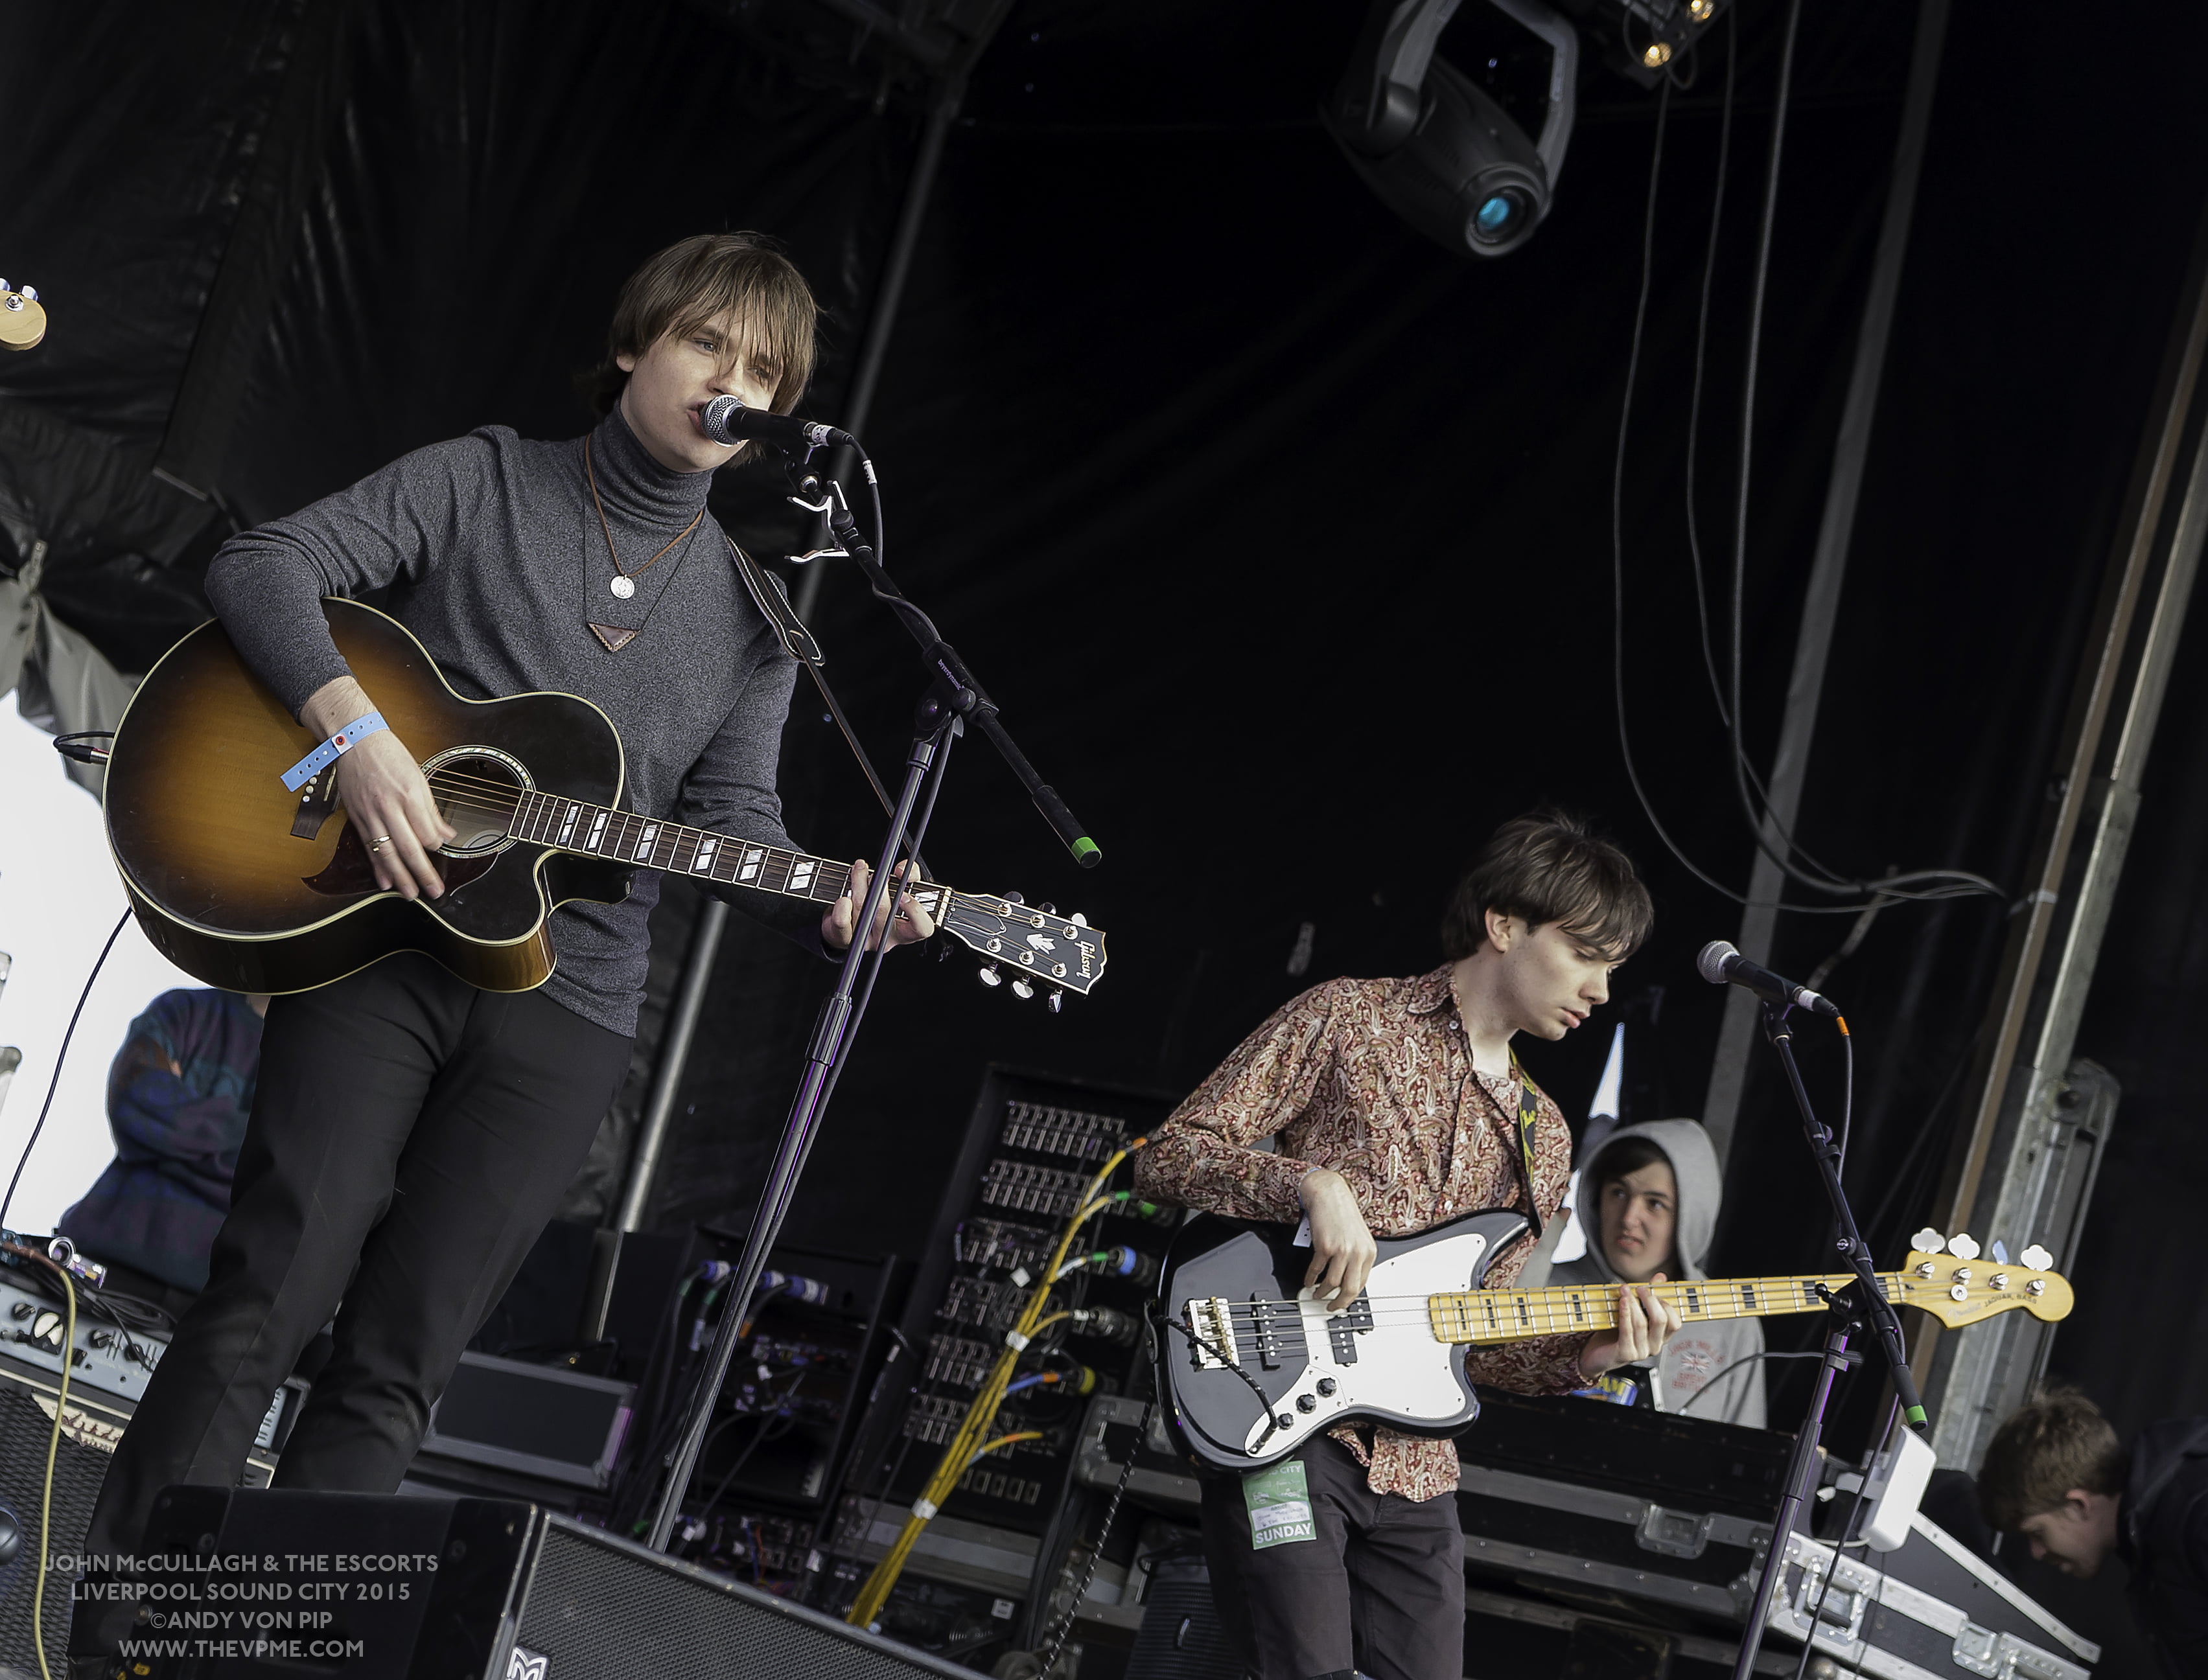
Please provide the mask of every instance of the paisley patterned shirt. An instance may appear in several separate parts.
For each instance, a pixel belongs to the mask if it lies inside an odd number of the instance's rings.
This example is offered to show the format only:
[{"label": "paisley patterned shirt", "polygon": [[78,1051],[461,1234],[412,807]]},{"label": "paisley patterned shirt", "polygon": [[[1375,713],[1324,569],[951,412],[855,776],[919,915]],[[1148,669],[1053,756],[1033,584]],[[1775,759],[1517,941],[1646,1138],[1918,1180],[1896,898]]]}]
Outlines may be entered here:
[{"label": "paisley patterned shirt", "polygon": [[[1333,980],[1293,1000],[1245,1041],[1157,1130],[1135,1160],[1135,1186],[1142,1196],[1230,1216],[1294,1223],[1302,1218],[1299,1180],[1322,1166],[1342,1174],[1376,1237],[1405,1236],[1485,1208],[1526,1206],[1516,1131],[1518,1081],[1474,1071],[1445,966],[1415,979]],[[1422,1501],[1456,1490],[1459,1462],[1454,1444],[1374,1429],[1344,1425],[1333,1432],[1367,1467],[1371,1488]],[[1576,1362],[1586,1336],[1539,1337],[1470,1352],[1466,1368],[1476,1383],[1528,1394],[1562,1394],[1581,1385]],[[1545,1224],[1563,1206],[1572,1143],[1561,1111],[1545,1094],[1538,1094],[1532,1188]],[[1485,1276],[1491,1287],[1515,1280],[1533,1246],[1530,1235],[1497,1253]],[[1268,1133],[1277,1134],[1275,1154],[1248,1146]]]}]

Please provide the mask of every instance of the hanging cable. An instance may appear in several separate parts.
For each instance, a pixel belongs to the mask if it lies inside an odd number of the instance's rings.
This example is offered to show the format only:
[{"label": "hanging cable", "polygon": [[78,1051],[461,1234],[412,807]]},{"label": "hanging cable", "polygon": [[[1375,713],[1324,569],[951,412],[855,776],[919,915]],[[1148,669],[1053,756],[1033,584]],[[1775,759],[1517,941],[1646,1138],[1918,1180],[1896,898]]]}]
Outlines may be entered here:
[{"label": "hanging cable", "polygon": [[[1933,899],[1985,894],[2006,897],[1997,885],[1974,873],[1948,870],[1921,870],[1888,876],[1876,883],[1846,877],[1808,858],[1770,809],[1767,797],[1759,804],[1743,738],[1743,685],[1746,556],[1752,480],[1754,433],[1766,302],[1785,136],[1791,109],[1791,78],[1800,20],[1801,0],[1790,0],[1783,42],[1751,290],[1738,448],[1731,596],[1728,704],[1725,708],[1737,796],[1759,848],[1790,878],[1812,890],[1857,896],[1876,890],[1893,898]],[[1917,894],[1896,891],[1899,884],[1949,881],[1953,886]],[[1818,873],[1805,872],[1791,860],[1797,853],[1813,864]],[[1765,834],[1767,825],[1778,838],[1776,847]]]},{"label": "hanging cable", "polygon": [[[1733,54],[1729,51],[1718,188],[1701,287],[1689,443],[1688,504],[1689,545],[1705,664],[1729,738],[1733,774],[1756,845],[1791,877],[1815,890],[1841,894],[1871,894],[1886,901],[1931,900],[1982,894],[2007,897],[1993,882],[1964,871],[1933,870],[1893,874],[1875,882],[1848,880],[1825,868],[1781,833],[1782,844],[1824,872],[1824,879],[1805,873],[1767,842],[1749,787],[1768,798],[1744,751],[1739,715],[1741,622],[1744,587],[1746,514],[1752,457],[1749,444],[1772,231],[1800,2],[1792,0],[1782,62],[1777,117],[1759,244],[1750,326],[1733,574],[1731,703],[1719,680],[1709,630],[1706,584],[1692,493],[1707,344],[1707,314],[1717,250],[1733,102]],[[1659,817],[1633,757],[1625,703],[1623,636],[1623,486],[1633,402],[1637,386],[1653,277],[1654,235],[1671,82],[1667,77],[1660,93],[1644,219],[1641,262],[1614,463],[1612,493],[1613,604],[1613,689],[1621,756],[1639,804],[1665,848],[1696,880],[1735,904],[1749,906],[1749,897],[1723,884],[1688,857]],[[1821,906],[1779,902],[1775,909],[1796,914],[1860,914],[1861,904]],[[1899,890],[1905,883],[1937,881],[1952,883],[1922,892]]]},{"label": "hanging cable", "polygon": [[0,1228],[5,1228],[7,1215],[26,1167],[50,1113],[69,1046],[88,995],[113,946],[133,912],[127,907],[107,938],[81,989],[58,1050],[45,1097],[37,1118],[16,1163],[4,1198],[0,1198]]}]

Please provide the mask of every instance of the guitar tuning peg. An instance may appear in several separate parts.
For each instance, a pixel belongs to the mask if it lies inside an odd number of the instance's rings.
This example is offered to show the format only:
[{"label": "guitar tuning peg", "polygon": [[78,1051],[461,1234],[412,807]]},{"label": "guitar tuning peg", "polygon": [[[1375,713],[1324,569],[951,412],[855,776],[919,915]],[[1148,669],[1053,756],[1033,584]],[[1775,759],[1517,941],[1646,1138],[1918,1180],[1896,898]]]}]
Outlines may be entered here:
[{"label": "guitar tuning peg", "polygon": [[1023,974],[1015,976],[1011,983],[1011,989],[1014,995],[1024,1000],[1032,998],[1035,995],[1035,986]]},{"label": "guitar tuning peg", "polygon": [[1063,989],[1059,988],[1052,988],[1047,994],[1047,1005],[1049,1012],[1054,1014],[1060,1013],[1062,1007],[1064,994]]},{"label": "guitar tuning peg", "polygon": [[1928,1253],[1936,1254],[1943,1252],[1947,1246],[1946,1239],[1941,1234],[1928,1226],[1917,1232],[1911,1240],[1911,1245],[1913,1249]]},{"label": "guitar tuning peg", "polygon": [[1979,1246],[1967,1233],[1959,1233],[1948,1242],[1948,1252],[1957,1258],[1967,1261],[1977,1258],[1981,1252]]},{"label": "guitar tuning peg", "polygon": [[1996,1239],[1991,1245],[1989,1252],[1990,1257],[1995,1264],[2003,1265],[2009,1264],[2009,1257],[2004,1242]]},{"label": "guitar tuning peg", "polygon": [[2022,1265],[2034,1270],[2046,1270],[2053,1265],[2054,1256],[2042,1246],[2036,1243],[2026,1247],[2019,1257]]},{"label": "guitar tuning peg", "polygon": [[27,302],[37,302],[39,295],[34,286],[26,284],[20,288],[20,295]]},{"label": "guitar tuning peg", "polygon": [[977,978],[985,986],[994,988],[1002,984],[1002,978],[994,962],[981,966]]},{"label": "guitar tuning peg", "polygon": [[1005,902],[1015,905],[1021,905],[1025,903],[1023,896],[1020,892],[1013,891],[999,895]]},{"label": "guitar tuning peg", "polygon": [[1068,918],[1075,926],[1085,928],[1089,925],[1084,913],[1077,911]]},{"label": "guitar tuning peg", "polygon": [[1044,901],[1036,907],[1046,916],[1053,916],[1056,914],[1054,903]]}]

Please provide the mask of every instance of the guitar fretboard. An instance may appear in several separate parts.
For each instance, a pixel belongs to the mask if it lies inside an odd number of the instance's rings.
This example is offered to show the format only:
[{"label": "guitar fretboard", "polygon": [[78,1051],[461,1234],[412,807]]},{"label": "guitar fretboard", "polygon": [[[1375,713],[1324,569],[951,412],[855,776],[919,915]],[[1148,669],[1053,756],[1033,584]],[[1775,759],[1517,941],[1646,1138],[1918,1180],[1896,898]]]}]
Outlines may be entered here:
[{"label": "guitar fretboard", "polygon": [[[1437,1337],[1452,1343],[1497,1342],[1610,1329],[1616,1325],[1618,1296],[1617,1285],[1553,1286],[1532,1290],[1481,1290],[1436,1294],[1428,1298],[1429,1316]],[[1836,1293],[1856,1281],[1852,1274],[1817,1276],[1783,1276],[1667,1282],[1649,1286],[1685,1323],[1819,1312],[1827,1306],[1816,1287]],[[1877,1274],[1881,1290],[1890,1300],[1900,1297],[1902,1280],[1899,1272]]]},{"label": "guitar fretboard", "polygon": [[[593,857],[825,903],[834,902],[851,883],[849,864],[561,797],[524,791],[507,828],[515,838]],[[936,915],[949,892],[935,883],[921,882],[910,889],[921,907]]]}]

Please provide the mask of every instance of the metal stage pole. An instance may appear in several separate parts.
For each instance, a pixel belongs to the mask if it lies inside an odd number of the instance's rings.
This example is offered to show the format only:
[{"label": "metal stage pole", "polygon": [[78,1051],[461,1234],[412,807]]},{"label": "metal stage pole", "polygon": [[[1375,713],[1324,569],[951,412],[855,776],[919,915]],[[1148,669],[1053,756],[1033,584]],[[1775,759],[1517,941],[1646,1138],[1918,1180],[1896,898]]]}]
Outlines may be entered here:
[{"label": "metal stage pole", "polygon": [[[972,70],[1009,11],[1011,0],[994,0],[973,37],[943,65],[885,260],[841,423],[844,430],[863,436],[949,132],[963,104]],[[804,569],[794,602],[798,617],[810,623],[816,608],[826,569],[817,563]],[[849,450],[837,451],[830,474],[840,482],[849,482],[853,457]]]},{"label": "metal stage pole", "polygon": [[710,984],[712,970],[729,916],[729,906],[717,897],[708,897],[698,915],[683,972],[669,1017],[650,1095],[640,1121],[627,1179],[613,1226],[621,1233],[639,1229],[671,1124],[672,1112]]},{"label": "metal stage pole", "polygon": [[[1769,964],[1785,875],[1767,850],[1785,854],[1802,798],[1908,240],[1949,12],[1949,0],[1923,0],[1893,171],[1799,628],[1796,654],[1767,788],[1768,799],[1737,946],[1753,962]],[[1737,988],[1729,997],[1701,1118],[1722,1163],[1736,1128],[1756,1025],[1756,1000]]]},{"label": "metal stage pole", "polygon": [[[2049,779],[2055,802],[2034,846],[2024,900],[2013,917],[1972,1070],[1968,1126],[1959,1132],[1933,1217],[1948,1232],[1970,1229],[1985,1241],[2060,1243],[2060,1231],[2018,1229],[2018,1222],[2050,1216],[2045,1180],[2067,1122],[2061,1099],[2073,1093],[2072,1054],[2141,798],[2142,778],[2208,530],[2208,213],[2204,213],[2146,429]],[[1914,1337],[1912,1358],[1922,1379],[1941,1400],[1935,1444],[1943,1468],[1975,1469],[1995,1427],[2004,1385],[1990,1360],[2005,1342],[1943,1338],[1928,1320]],[[2089,1098],[2093,1079],[2086,1074],[2073,1101]]]}]

